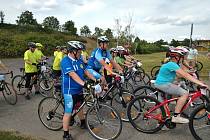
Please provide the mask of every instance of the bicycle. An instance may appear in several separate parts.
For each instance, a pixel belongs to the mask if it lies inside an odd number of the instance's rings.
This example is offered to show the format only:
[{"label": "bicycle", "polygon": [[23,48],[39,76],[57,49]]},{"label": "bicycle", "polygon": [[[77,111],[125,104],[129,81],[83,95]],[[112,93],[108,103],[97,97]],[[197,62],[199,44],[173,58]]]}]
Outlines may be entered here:
[{"label": "bicycle", "polygon": [[[209,139],[210,123],[210,104],[208,103],[204,104],[203,104],[199,106],[192,112],[190,117],[189,120],[189,128],[191,133],[196,140],[205,140]],[[206,94],[210,94],[209,91],[210,90],[207,90],[203,92],[206,92]]]},{"label": "bicycle", "polygon": [[[42,71],[38,73],[38,76],[31,78],[30,86],[28,87],[30,87],[30,91],[31,91],[35,80],[38,79],[38,84],[44,91],[48,91],[52,89],[54,82],[54,80],[50,77],[46,75],[44,70],[46,70],[41,66],[39,66],[39,70],[40,70]],[[25,93],[25,89],[26,79],[25,70],[24,68],[20,68],[20,72],[22,72],[22,75],[15,75],[17,76],[13,77],[12,82],[13,87],[18,91],[18,95],[24,95]],[[44,93],[46,92],[41,92],[41,95],[46,96]]]},{"label": "bicycle", "polygon": [[[112,140],[117,138],[120,134],[122,130],[122,122],[120,116],[116,110],[112,107],[106,104],[103,104],[98,101],[98,96],[95,92],[95,87],[96,83],[90,81],[91,87],[85,90],[87,91],[83,93],[84,95],[84,102],[76,109],[74,111],[71,118],[74,118],[77,114],[85,105],[88,107],[87,111],[85,115],[86,123],[87,128],[90,134],[95,138],[99,140]],[[64,109],[63,96],[60,94],[61,95],[56,97],[58,98],[52,97],[46,97],[40,101],[38,108],[38,115],[40,120],[45,127],[49,129],[54,131],[59,130],[62,128],[62,120],[64,113]],[[73,124],[71,121],[71,125],[73,125],[74,121]]]},{"label": "bicycle", "polygon": [[[165,125],[167,128],[172,129],[176,127],[176,123],[171,122],[172,112],[169,107],[169,103],[175,102],[179,99],[178,98],[174,98],[168,99],[164,92],[160,92],[165,95],[163,96],[164,100],[163,102],[159,102],[156,98],[149,96],[141,95],[134,98],[129,104],[127,114],[128,117],[130,122],[135,129],[141,132],[146,133],[154,133],[160,130]],[[181,110],[181,113],[189,107],[195,100],[199,98],[203,100],[203,103],[210,103],[210,102],[207,96],[202,93],[201,90],[199,90],[189,94],[188,100],[185,104]],[[147,126],[147,124],[152,124],[152,126]],[[142,127],[145,126],[145,128]]]},{"label": "bicycle", "polygon": [[0,90],[3,94],[3,96],[5,100],[8,104],[15,105],[17,102],[17,94],[15,90],[12,85],[5,81],[5,75],[10,74],[12,79],[13,75],[13,72],[12,71],[8,73],[0,73],[1,77],[0,84]]}]

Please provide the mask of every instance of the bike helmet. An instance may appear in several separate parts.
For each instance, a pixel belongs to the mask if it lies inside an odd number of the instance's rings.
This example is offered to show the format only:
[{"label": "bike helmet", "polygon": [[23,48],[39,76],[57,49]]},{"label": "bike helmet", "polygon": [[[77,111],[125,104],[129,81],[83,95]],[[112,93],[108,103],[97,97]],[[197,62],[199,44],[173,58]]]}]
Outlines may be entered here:
[{"label": "bike helmet", "polygon": [[43,49],[43,45],[40,43],[36,43],[36,47],[41,49],[42,47]]},{"label": "bike helmet", "polygon": [[172,48],[174,49],[170,49],[167,55],[169,57],[178,57],[176,56],[181,57],[182,57],[186,55],[188,51],[186,50],[188,49],[178,48]]},{"label": "bike helmet", "polygon": [[28,44],[28,47],[35,48],[36,48],[36,44],[33,42],[28,42],[27,46]]},{"label": "bike helmet", "polygon": [[85,45],[82,43],[78,41],[71,41],[67,42],[67,49],[68,51],[79,50],[84,50],[85,49]]},{"label": "bike helmet", "polygon": [[99,37],[98,38],[98,43],[105,43],[109,42],[109,39],[105,36],[101,36]]},{"label": "bike helmet", "polygon": [[121,46],[118,46],[116,47],[117,51],[125,51],[125,48]]},{"label": "bike helmet", "polygon": [[118,52],[116,48],[110,48],[110,52]]}]

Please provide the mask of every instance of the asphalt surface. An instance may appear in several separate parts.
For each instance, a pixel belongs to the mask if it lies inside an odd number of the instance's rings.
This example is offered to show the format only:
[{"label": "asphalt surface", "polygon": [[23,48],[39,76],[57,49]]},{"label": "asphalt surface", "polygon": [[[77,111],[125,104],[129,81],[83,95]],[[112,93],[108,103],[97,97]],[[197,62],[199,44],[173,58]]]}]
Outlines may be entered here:
[{"label": "asphalt surface", "polygon": [[[17,104],[13,106],[6,103],[3,98],[2,94],[0,94],[0,130],[12,130],[17,131],[26,135],[30,135],[34,137],[42,138],[48,140],[62,140],[63,130],[57,131],[53,131],[49,130],[43,126],[38,117],[38,113],[37,113],[39,101],[43,98],[41,95],[36,95],[35,96],[33,92],[31,100],[25,100],[24,96],[19,95]],[[193,138],[191,135],[187,124],[181,125],[177,125],[176,129],[164,131],[163,130],[157,133],[153,134],[146,134],[139,132],[132,127],[129,123],[123,123],[123,130],[121,134],[116,140],[141,140],[139,139],[148,140],[178,140],[176,139],[183,140],[192,140]],[[85,130],[81,130],[78,126],[74,126],[70,131],[74,139],[75,140],[90,140],[95,139]],[[10,69],[14,71],[14,74],[20,74],[19,69],[21,67],[23,67],[23,60],[18,58],[19,59],[6,59],[2,60]]]}]

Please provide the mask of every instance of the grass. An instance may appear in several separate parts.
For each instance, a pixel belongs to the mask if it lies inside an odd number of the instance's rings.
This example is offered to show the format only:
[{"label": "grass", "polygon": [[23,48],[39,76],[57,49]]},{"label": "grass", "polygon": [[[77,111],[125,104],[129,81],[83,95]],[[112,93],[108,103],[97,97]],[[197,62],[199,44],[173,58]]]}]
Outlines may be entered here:
[{"label": "grass", "polygon": [[15,131],[4,131],[0,130],[0,140],[40,140],[42,139],[31,138],[33,137],[21,135],[19,132]]},{"label": "grass", "polygon": [[[161,64],[161,60],[163,60],[165,56],[165,54],[163,51],[162,53],[158,53],[148,54],[136,55],[135,57],[140,60],[141,60],[143,64],[142,66],[149,75],[152,68],[153,67]],[[200,76],[205,78],[208,77],[208,74],[210,70],[210,60],[206,57],[205,52],[201,52],[199,56],[198,57],[198,61],[202,62],[203,64],[203,68],[200,73]]]}]

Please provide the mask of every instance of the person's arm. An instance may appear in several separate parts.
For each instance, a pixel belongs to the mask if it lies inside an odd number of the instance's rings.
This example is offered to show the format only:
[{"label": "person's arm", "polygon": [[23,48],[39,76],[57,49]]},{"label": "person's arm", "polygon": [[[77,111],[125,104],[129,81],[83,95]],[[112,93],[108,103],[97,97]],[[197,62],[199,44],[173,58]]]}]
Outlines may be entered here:
[{"label": "person's arm", "polygon": [[85,82],[73,71],[69,73],[69,75],[74,81],[83,86],[84,86]]},{"label": "person's arm", "polygon": [[115,68],[121,73],[123,73],[123,69],[121,68],[119,64],[117,64],[112,58],[110,61],[114,68]]},{"label": "person's arm", "polygon": [[176,70],[176,73],[182,77],[188,80],[201,86],[203,86],[208,87],[208,86],[199,80],[193,77],[189,74],[180,68],[181,69]]},{"label": "person's arm", "polygon": [[93,75],[88,72],[88,70],[85,70],[85,75],[90,79],[94,81],[96,81],[96,80]]}]

